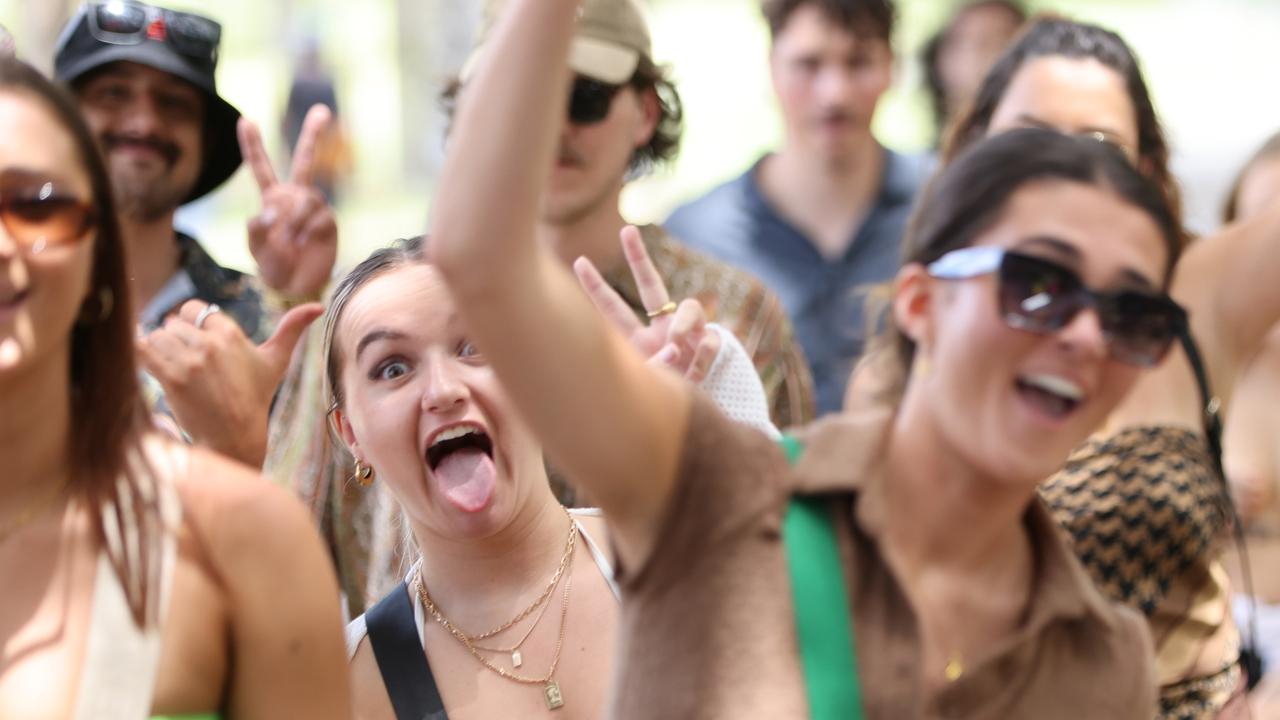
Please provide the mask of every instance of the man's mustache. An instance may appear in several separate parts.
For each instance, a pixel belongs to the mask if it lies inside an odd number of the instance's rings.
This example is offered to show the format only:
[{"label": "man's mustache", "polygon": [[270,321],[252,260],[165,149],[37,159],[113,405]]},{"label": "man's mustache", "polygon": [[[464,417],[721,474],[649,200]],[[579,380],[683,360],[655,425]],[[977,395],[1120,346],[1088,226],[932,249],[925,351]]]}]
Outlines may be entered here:
[{"label": "man's mustache", "polygon": [[144,137],[112,134],[105,134],[103,138],[104,145],[109,150],[128,146],[149,148],[161,155],[170,164],[174,163],[182,152],[175,143],[169,142],[153,136]]}]

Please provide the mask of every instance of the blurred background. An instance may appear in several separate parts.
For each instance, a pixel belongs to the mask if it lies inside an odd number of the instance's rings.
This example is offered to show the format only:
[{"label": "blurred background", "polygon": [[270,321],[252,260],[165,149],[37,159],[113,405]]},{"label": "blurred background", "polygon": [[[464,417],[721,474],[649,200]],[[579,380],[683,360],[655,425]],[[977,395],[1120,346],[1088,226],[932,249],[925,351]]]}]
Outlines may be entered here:
[{"label": "blurred background", "polygon": [[[481,0],[171,0],[160,4],[202,13],[223,23],[223,44],[218,79],[221,94],[260,125],[279,172],[286,172],[289,147],[284,138],[286,103],[294,76],[333,80],[344,142],[333,162],[339,170],[335,190],[342,240],[340,264],[347,268],[376,247],[423,230],[442,157],[444,121],[436,100],[441,84],[461,67],[479,23]],[[1107,26],[1123,35],[1138,54],[1175,150],[1174,166],[1187,194],[1187,222],[1198,233],[1215,229],[1223,198],[1238,168],[1265,137],[1280,128],[1280,92],[1275,79],[1280,63],[1280,0],[1032,0],[1023,4],[1031,11],[1049,10]],[[631,221],[660,221],[680,202],[738,173],[778,142],[780,130],[767,74],[768,37],[755,0],[648,0],[657,60],[671,65],[686,107],[687,124],[681,156],[676,164],[630,185],[623,202]],[[960,3],[947,0],[898,0],[897,71],[894,88],[884,97],[876,121],[877,136],[888,146],[907,153],[929,150],[933,135],[920,58],[921,47]],[[244,168],[217,193],[183,210],[179,223],[196,227],[205,246],[225,264],[251,270],[243,223],[258,210],[258,190]],[[59,29],[79,3],[62,0],[0,0],[0,22],[15,35],[19,56],[48,71]]]}]

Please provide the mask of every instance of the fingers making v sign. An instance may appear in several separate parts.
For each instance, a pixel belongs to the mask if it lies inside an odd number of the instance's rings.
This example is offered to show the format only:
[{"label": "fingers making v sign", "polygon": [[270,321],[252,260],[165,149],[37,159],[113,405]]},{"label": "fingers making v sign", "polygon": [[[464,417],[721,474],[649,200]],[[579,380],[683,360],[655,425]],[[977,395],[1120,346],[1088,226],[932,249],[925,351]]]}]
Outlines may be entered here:
[{"label": "fingers making v sign", "polygon": [[696,384],[705,377],[720,350],[720,336],[715,332],[708,332],[705,309],[697,300],[687,299],[677,304],[671,301],[666,285],[649,256],[639,232],[634,226],[626,226],[620,236],[625,257],[634,279],[649,321],[646,326],[616,291],[608,285],[592,262],[584,257],[577,260],[573,266],[580,283],[597,309],[653,364],[666,365]]},{"label": "fingers making v sign", "polygon": [[250,249],[258,265],[261,279],[272,290],[283,297],[287,304],[319,299],[330,278],[337,252],[337,225],[332,209],[318,188],[313,184],[317,143],[326,131],[332,118],[328,107],[318,104],[311,107],[306,116],[293,155],[292,165],[288,179],[282,182],[277,177],[264,147],[259,127],[242,117],[236,129],[243,157],[252,172],[260,190],[262,210],[247,223]]}]

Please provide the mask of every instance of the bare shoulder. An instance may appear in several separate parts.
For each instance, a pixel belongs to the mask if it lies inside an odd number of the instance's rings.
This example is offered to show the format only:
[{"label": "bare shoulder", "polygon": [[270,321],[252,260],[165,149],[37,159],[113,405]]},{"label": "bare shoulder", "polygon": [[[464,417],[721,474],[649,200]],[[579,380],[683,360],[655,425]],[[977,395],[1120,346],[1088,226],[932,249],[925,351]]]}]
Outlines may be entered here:
[{"label": "bare shoulder", "polygon": [[177,478],[175,483],[187,518],[207,543],[216,560],[233,568],[271,558],[287,559],[298,547],[320,542],[317,533],[302,504],[284,490],[267,481],[255,470],[217,454],[200,448],[188,448],[188,472]]},{"label": "bare shoulder", "polygon": [[391,704],[369,640],[367,636],[361,640],[349,665],[353,694],[355,717],[361,720],[380,720],[384,718],[389,720],[395,717],[393,708]]}]

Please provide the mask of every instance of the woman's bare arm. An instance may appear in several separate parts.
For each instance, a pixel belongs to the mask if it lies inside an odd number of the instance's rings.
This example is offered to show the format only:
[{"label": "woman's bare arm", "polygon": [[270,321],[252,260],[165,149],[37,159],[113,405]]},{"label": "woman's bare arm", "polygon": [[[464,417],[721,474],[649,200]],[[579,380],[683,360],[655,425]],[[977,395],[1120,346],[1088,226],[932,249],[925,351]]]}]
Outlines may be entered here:
[{"label": "woman's bare arm", "polygon": [[577,0],[512,0],[486,43],[485,55],[462,95],[435,204],[431,246],[432,257],[451,289],[465,325],[502,380],[503,386],[544,443],[547,453],[607,512],[623,561],[634,566],[646,556],[673,487],[689,410],[690,392],[678,377],[650,367],[597,313],[569,273],[549,251],[535,243],[535,225],[565,114],[570,77],[567,60]]},{"label": "woman's bare arm", "polygon": [[184,506],[199,535],[206,538],[214,568],[224,583],[229,610],[231,673],[227,708],[230,718],[350,718],[351,712],[350,682],[345,657],[337,581],[322,542],[307,513],[294,498],[246,468],[211,453],[192,450],[191,479],[182,486]]}]

